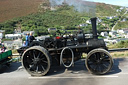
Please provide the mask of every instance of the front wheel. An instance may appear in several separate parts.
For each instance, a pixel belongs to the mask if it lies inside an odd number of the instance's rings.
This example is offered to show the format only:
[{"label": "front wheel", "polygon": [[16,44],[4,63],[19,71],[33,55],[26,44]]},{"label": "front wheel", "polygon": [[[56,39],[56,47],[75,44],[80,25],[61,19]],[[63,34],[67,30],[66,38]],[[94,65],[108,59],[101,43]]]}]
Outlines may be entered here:
[{"label": "front wheel", "polygon": [[113,61],[111,56],[108,51],[107,51],[103,49],[95,49],[91,51],[90,51],[87,56],[85,64],[86,64],[86,66],[90,73],[99,75],[104,74],[110,71],[113,65]]},{"label": "front wheel", "polygon": [[31,47],[25,51],[23,55],[22,56],[22,64],[28,73],[32,75],[33,76],[42,76],[47,74],[50,68],[51,64],[51,58],[48,52],[45,48],[38,46],[34,46],[32,47]]}]

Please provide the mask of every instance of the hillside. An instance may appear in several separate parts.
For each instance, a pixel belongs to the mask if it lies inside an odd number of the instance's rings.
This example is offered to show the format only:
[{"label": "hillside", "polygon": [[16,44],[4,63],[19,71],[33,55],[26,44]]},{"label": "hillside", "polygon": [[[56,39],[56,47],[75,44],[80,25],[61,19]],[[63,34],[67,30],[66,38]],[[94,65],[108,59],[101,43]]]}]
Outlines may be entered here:
[{"label": "hillside", "polygon": [[125,29],[123,28],[128,28],[128,12],[127,10],[125,14],[124,12],[124,14],[118,22],[118,23],[115,27],[116,31],[118,29],[123,29],[121,28]]},{"label": "hillside", "polygon": [[96,14],[98,17],[101,16],[113,16],[117,15],[117,11],[115,11],[121,7],[119,6],[113,5],[102,3],[96,3]]},{"label": "hillside", "polygon": [[[27,30],[32,30],[36,31],[38,35],[43,34],[47,34],[47,28],[51,27],[55,27],[59,29],[62,28],[66,29],[70,29],[75,28],[76,25],[78,25],[84,21],[81,18],[79,13],[72,10],[72,7],[66,6],[64,7],[62,7],[55,11],[48,11],[44,13],[42,13],[30,14],[30,15],[19,18],[16,18],[5,22],[0,24],[0,29],[7,30],[4,32],[9,33],[13,33],[13,31],[19,24],[21,27],[22,31]],[[86,18],[85,16],[84,18]]]},{"label": "hillside", "polygon": [[[4,14],[3,14],[3,18],[2,16],[1,20],[5,20],[8,18],[10,18],[11,19],[1,23],[0,24],[0,30],[5,30],[5,33],[13,33],[14,29],[19,28],[21,28],[22,31],[30,30],[34,30],[36,35],[44,35],[48,33],[47,30],[47,28],[51,27],[55,27],[59,29],[68,29],[72,30],[73,29],[77,29],[79,24],[85,23],[90,17],[90,10],[89,13],[83,12],[79,12],[78,10],[74,10],[74,6],[63,5],[55,7],[57,9],[55,10],[48,10],[50,9],[49,6],[50,4],[47,2],[46,2],[42,4],[41,1],[43,0],[32,0],[30,1],[35,1],[35,3],[31,2],[29,3],[29,1],[27,0],[27,2],[24,2],[24,0],[22,0],[22,3],[19,3],[21,1],[17,0],[17,3],[18,5],[16,5],[9,9],[8,7],[5,8],[9,10],[1,12],[4,13],[5,13],[5,17]],[[119,16],[117,12],[116,14],[116,10],[119,9],[119,6],[108,5],[101,3],[96,3],[96,15],[101,17],[106,16],[113,16],[117,14]],[[88,26],[84,27],[80,27],[86,32],[90,32],[89,29],[91,29],[91,25],[89,23]],[[113,20],[109,20],[110,24],[112,27],[117,20],[118,19],[111,19]],[[97,27],[101,29],[99,30],[104,30],[105,26],[102,26],[102,22],[101,25]],[[107,21],[103,22],[109,24],[107,19]],[[20,18],[16,18],[12,19],[14,17],[18,17]],[[11,3],[7,3],[9,4],[13,4],[12,1]],[[31,5],[29,5],[25,4],[28,3]],[[124,12],[120,12],[120,14],[122,13]],[[105,18],[106,21],[106,17],[103,18],[103,19]],[[38,12],[36,11],[41,10]],[[11,0],[14,1],[16,0]],[[18,16],[23,16],[21,17]],[[7,1],[9,0],[5,0]],[[18,4],[22,4],[20,5]],[[4,7],[3,9],[5,9]],[[16,10],[17,8],[17,12]],[[20,10],[22,11],[19,11]],[[30,11],[27,11],[28,10]],[[7,13],[7,16],[6,14]],[[21,14],[18,14],[19,13]]]},{"label": "hillside", "polygon": [[[42,2],[46,2],[46,3],[49,1],[45,0],[0,0],[0,22],[3,22],[10,19],[17,17],[25,16],[29,14],[38,12],[39,8],[39,6]],[[116,6],[115,6],[102,3],[95,3],[96,5],[96,15],[99,16],[104,16],[115,15],[116,13],[116,9],[120,7]]]},{"label": "hillside", "polygon": [[25,16],[32,13],[36,13],[38,10],[38,5],[44,0],[0,0],[0,22],[4,22],[5,21],[16,17]]}]

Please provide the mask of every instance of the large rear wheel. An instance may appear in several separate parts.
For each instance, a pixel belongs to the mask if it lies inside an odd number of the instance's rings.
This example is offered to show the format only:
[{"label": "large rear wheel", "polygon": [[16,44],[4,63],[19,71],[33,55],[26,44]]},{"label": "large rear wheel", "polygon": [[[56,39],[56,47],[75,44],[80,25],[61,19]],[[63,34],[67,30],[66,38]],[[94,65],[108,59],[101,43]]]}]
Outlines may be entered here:
[{"label": "large rear wheel", "polygon": [[103,49],[95,49],[89,52],[85,63],[86,63],[86,66],[90,73],[99,75],[104,74],[110,71],[113,65],[113,61],[111,56],[108,51],[107,51]]},{"label": "large rear wheel", "polygon": [[51,58],[48,52],[45,48],[38,46],[34,46],[32,47],[31,47],[25,51],[23,55],[22,56],[22,64],[26,70],[27,72],[33,76],[42,76],[47,74],[50,69],[51,63]]}]

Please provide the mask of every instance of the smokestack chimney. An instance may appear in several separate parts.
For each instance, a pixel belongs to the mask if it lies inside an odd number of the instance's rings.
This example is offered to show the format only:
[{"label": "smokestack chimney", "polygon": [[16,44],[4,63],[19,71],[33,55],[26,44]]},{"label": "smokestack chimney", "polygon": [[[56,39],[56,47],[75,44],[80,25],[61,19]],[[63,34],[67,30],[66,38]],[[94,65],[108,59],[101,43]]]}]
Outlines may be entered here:
[{"label": "smokestack chimney", "polygon": [[94,39],[98,39],[97,30],[96,24],[97,18],[95,17],[96,18],[91,18],[92,28],[93,33],[93,37]]}]

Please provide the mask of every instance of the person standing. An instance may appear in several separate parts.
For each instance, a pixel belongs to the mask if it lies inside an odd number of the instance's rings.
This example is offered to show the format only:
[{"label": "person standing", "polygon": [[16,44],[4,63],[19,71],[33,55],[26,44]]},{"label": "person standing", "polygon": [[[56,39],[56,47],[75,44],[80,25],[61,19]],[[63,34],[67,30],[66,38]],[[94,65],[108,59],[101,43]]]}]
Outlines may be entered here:
[{"label": "person standing", "polygon": [[27,33],[26,38],[26,46],[30,45],[29,44],[29,36],[30,38],[29,33]]},{"label": "person standing", "polygon": [[35,41],[35,37],[34,37],[32,32],[30,32],[29,41],[29,45],[34,39]]}]

